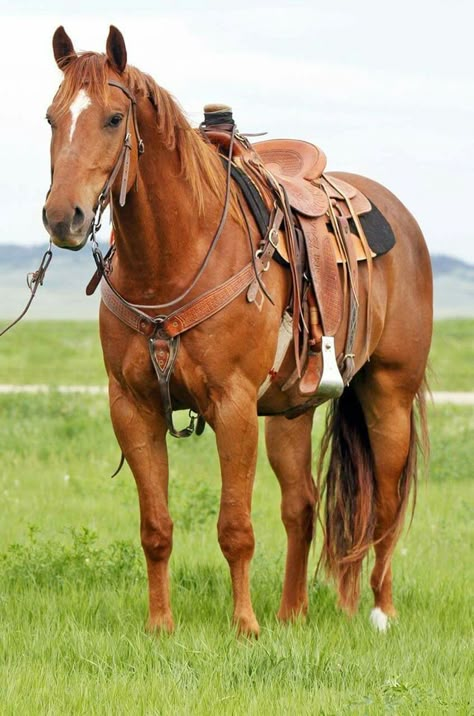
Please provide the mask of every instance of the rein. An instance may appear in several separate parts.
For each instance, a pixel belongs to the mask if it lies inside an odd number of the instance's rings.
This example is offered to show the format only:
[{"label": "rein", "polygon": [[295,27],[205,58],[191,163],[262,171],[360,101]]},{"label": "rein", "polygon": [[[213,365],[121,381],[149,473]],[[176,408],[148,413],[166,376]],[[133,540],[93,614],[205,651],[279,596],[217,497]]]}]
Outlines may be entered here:
[{"label": "rein", "polygon": [[42,286],[45,278],[46,272],[52,259],[51,243],[50,246],[44,254],[37,270],[31,273],[28,273],[26,278],[28,287],[31,293],[30,297],[25,307],[18,317],[15,319],[0,332],[0,337],[7,333],[11,328],[21,321],[28,311],[33,301],[39,286]]}]

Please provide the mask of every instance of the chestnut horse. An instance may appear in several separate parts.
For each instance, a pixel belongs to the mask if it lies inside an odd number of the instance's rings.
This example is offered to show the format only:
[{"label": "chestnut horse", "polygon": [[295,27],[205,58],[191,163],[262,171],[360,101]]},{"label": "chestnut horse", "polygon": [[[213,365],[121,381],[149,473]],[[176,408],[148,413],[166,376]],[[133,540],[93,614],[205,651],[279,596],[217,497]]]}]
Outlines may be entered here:
[{"label": "chestnut horse", "polygon": [[[273,364],[281,322],[291,290],[291,272],[272,260],[265,275],[265,286],[272,299],[257,307],[242,292],[216,313],[182,333],[170,384],[172,405],[196,411],[215,432],[222,478],[218,541],[230,568],[233,596],[233,619],[239,633],[257,636],[259,627],[250,599],[249,570],[254,548],[251,503],[257,452],[258,415],[266,415],[265,430],[267,453],[282,492],[281,514],[287,533],[287,560],[278,618],[289,621],[308,612],[307,564],[319,499],[325,496],[325,523],[322,561],[337,583],[340,605],[352,613],[358,604],[361,565],[371,546],[376,551],[371,581],[375,602],[370,621],[383,631],[393,614],[391,560],[416,478],[417,433],[414,412],[417,402],[423,404],[424,376],[432,329],[432,282],[429,256],[420,229],[408,210],[385,188],[369,179],[339,173],[359,189],[384,213],[396,236],[395,248],[372,262],[372,327],[369,335],[362,317],[354,348],[357,373],[330,410],[322,449],[330,456],[317,490],[312,475],[311,433],[314,407],[290,421],[280,413],[303,402],[297,386],[285,392],[273,384],[260,400],[257,394]],[[55,246],[78,251],[86,243],[107,187],[112,208],[116,250],[109,279],[116,291],[147,316],[167,315],[167,306],[183,306],[224,283],[249,263],[261,237],[238,187],[230,185],[230,209],[223,223],[227,171],[214,147],[190,126],[174,99],[148,75],[128,65],[124,38],[111,26],[105,54],[77,53],[62,26],[52,39],[55,58],[64,78],[46,116],[52,128],[51,157],[52,181],[43,212],[43,221]],[[148,571],[150,629],[173,630],[168,568],[172,545],[173,524],[168,509],[167,417],[146,337],[113,314],[102,301],[100,312],[100,335],[109,383],[110,412],[116,436],[137,483],[141,520],[141,539]],[[359,302],[364,316],[367,302],[368,269],[365,263],[359,271]],[[296,365],[290,350],[280,370],[290,376]],[[344,349],[345,329],[336,334],[337,355]],[[212,252],[208,251],[220,223],[221,235]]]}]

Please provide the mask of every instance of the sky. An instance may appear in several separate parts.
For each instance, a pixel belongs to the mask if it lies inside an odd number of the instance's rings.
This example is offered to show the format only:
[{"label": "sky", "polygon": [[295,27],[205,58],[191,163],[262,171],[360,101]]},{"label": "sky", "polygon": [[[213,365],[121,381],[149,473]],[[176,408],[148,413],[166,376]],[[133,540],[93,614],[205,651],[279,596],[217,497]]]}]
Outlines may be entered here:
[{"label": "sky", "polygon": [[51,40],[57,25],[64,25],[77,50],[104,51],[109,25],[114,23],[124,34],[130,63],[147,72],[176,97],[193,124],[200,123],[204,103],[221,102],[232,105],[237,125],[242,132],[268,132],[268,137],[290,137],[304,139],[320,146],[328,158],[328,169],[349,171],[375,178],[394,192],[418,219],[432,253],[445,253],[474,263],[473,195],[474,191],[474,59],[473,47],[474,5],[470,0],[401,0],[391,3],[369,0],[328,2],[304,0],[284,3],[213,0],[194,2],[82,1],[80,13],[65,9],[65,1],[0,0],[0,60],[2,69],[0,112],[0,204],[2,220],[1,243],[46,244],[48,239],[41,220],[41,211],[49,181],[49,130],[44,114],[62,77],[53,59]]}]

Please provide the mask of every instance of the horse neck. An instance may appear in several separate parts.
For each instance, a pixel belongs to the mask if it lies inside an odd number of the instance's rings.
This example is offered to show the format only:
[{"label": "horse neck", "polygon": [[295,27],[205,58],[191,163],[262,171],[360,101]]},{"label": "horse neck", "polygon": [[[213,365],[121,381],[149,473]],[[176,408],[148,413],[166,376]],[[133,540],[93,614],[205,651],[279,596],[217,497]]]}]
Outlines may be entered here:
[{"label": "horse neck", "polygon": [[[128,300],[146,303],[167,301],[176,296],[190,284],[209,248],[222,211],[225,177],[224,170],[222,182],[222,199],[216,198],[208,188],[205,193],[205,208],[200,217],[191,185],[181,174],[177,149],[167,149],[157,136],[148,136],[143,132],[146,150],[139,162],[136,186],[129,191],[125,206],[114,211],[114,224],[118,266],[114,274],[118,289],[123,291]],[[204,228],[202,216],[206,217]]]}]

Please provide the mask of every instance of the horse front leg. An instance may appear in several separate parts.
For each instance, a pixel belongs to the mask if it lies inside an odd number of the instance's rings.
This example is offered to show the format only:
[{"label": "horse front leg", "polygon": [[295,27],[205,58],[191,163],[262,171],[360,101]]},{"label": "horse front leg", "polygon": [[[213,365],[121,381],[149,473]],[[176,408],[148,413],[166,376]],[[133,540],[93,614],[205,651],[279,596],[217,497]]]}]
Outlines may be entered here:
[{"label": "horse front leg", "polygon": [[168,564],[172,548],[172,532],[173,526],[168,509],[168,459],[166,443],[166,426],[164,420],[155,407],[141,402],[139,407],[131,394],[120,386],[115,380],[111,379],[109,386],[109,396],[112,422],[118,442],[135,478],[139,497],[141,541],[147,564],[149,595],[149,614],[148,629],[172,632],[174,627],[170,603]]},{"label": "horse front leg", "polygon": [[211,424],[215,431],[221,469],[222,483],[221,501],[218,522],[218,538],[221,549],[230,567],[234,605],[233,620],[239,634],[258,637],[259,626],[251,604],[249,571],[254,549],[254,535],[250,517],[252,492],[256,465],[258,433],[258,424],[255,397],[243,396],[241,386],[230,392],[215,408]]}]

